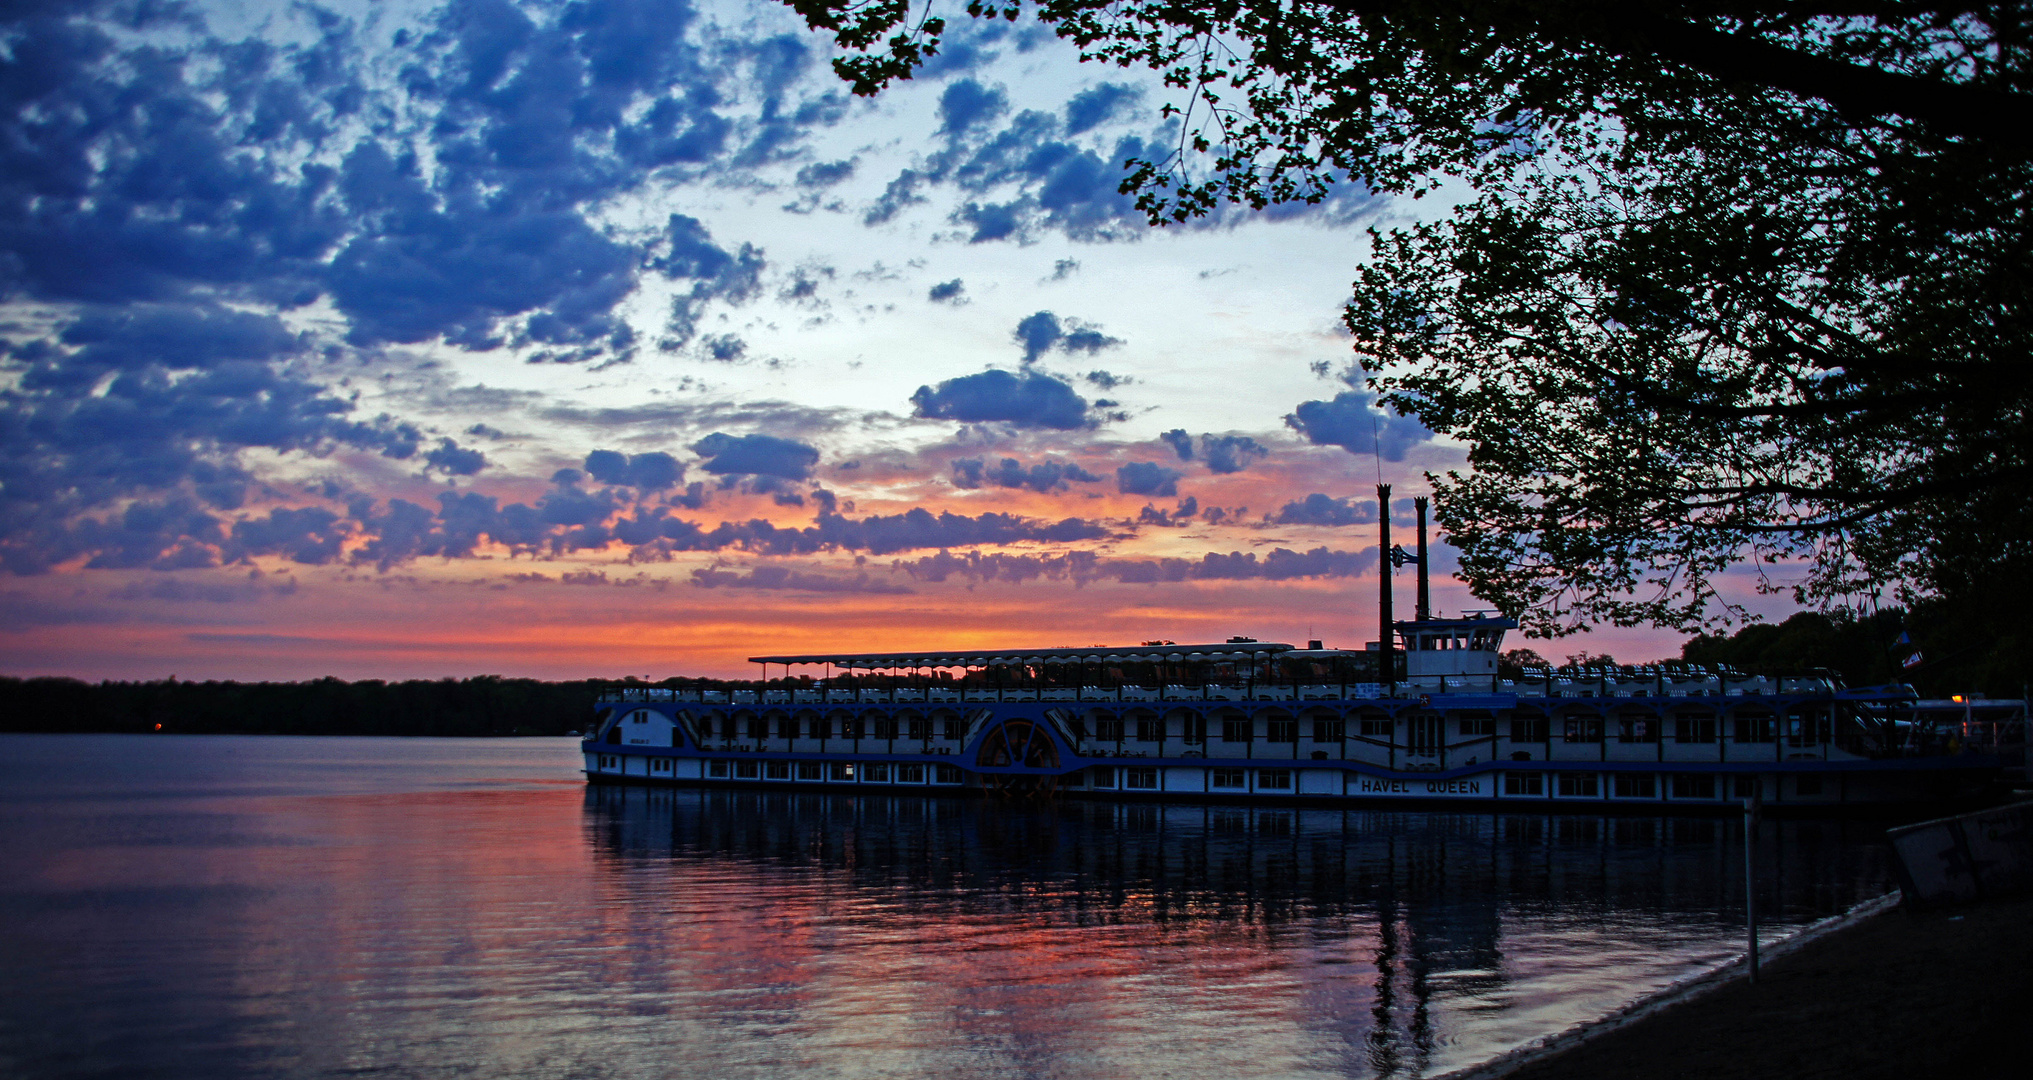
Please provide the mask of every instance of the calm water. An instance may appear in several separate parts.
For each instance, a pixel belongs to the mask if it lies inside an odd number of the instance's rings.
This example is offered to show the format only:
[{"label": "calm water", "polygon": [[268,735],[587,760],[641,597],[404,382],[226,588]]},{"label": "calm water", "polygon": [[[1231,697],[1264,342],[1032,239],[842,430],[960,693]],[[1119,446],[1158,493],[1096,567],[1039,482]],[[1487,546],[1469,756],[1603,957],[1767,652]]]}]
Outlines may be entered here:
[{"label": "calm water", "polygon": [[[0,1075],[15,1077],[461,1076],[954,1077],[1409,1077],[1445,1073],[1600,1013],[1737,952],[1741,927],[1741,836],[1730,821],[1097,805],[1026,809],[965,800],[584,788],[573,740],[405,740],[230,737],[0,736]],[[1760,834],[1766,907],[1776,935],[1888,889],[1876,827],[1773,822]]]}]

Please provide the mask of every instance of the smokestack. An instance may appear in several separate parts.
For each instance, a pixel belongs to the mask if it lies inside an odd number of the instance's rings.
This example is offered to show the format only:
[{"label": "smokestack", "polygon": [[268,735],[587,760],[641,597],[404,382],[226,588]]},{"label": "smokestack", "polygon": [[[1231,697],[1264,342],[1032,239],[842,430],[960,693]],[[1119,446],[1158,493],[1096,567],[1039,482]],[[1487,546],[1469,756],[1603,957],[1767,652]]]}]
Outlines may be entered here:
[{"label": "smokestack", "polygon": [[1416,618],[1422,621],[1431,619],[1428,564],[1427,525],[1428,497],[1421,496],[1414,499],[1417,516],[1417,587]]},{"label": "smokestack", "polygon": [[1392,602],[1392,548],[1390,538],[1390,485],[1379,484],[1377,488],[1380,513],[1380,601],[1379,680],[1387,684],[1394,684],[1395,666],[1393,658],[1394,636]]}]

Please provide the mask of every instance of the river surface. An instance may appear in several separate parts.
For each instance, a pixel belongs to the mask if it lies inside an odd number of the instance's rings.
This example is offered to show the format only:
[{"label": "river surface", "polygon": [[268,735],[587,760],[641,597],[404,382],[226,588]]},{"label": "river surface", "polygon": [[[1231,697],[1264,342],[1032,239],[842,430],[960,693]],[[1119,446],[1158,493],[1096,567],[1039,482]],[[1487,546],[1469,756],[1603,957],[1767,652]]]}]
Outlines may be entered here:
[{"label": "river surface", "polygon": [[[1741,951],[1742,829],[1725,820],[1060,803],[1042,808],[954,798],[586,788],[574,740],[0,735],[0,1076],[73,1077],[1423,1077],[1459,1069],[1610,1010]],[[1761,904],[1772,937],[1889,889],[1878,826],[1774,821],[1759,836]]]}]

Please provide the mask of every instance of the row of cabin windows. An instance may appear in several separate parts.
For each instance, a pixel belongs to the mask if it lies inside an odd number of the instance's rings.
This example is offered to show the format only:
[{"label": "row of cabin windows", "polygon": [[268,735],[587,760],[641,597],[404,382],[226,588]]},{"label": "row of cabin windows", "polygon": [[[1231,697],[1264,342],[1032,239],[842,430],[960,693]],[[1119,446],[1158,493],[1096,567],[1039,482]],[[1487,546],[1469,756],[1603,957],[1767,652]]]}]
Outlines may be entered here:
[{"label": "row of cabin windows", "polygon": [[928,781],[943,784],[959,784],[964,778],[959,767],[945,765],[833,762],[769,762],[713,760],[707,763],[707,776],[716,779],[781,780],[921,784]]},{"label": "row of cabin windows", "polygon": [[[836,726],[831,719],[822,717],[801,721],[797,718],[780,717],[773,726],[767,717],[749,717],[744,723],[732,718],[722,719],[718,736],[726,739],[743,738],[760,741],[773,736],[782,739],[835,739]],[[867,738],[886,741],[900,738],[923,741],[933,738],[934,724],[930,719],[916,718],[901,722],[895,719],[877,719],[873,721],[852,718],[843,720],[837,726],[838,738],[852,740]],[[965,721],[950,717],[938,725],[939,737],[948,741],[960,741],[965,735]],[[712,718],[703,718],[699,722],[701,737],[710,738],[715,736]]]},{"label": "row of cabin windows", "polygon": [[[1292,772],[1288,769],[1260,769],[1256,770],[1215,768],[1209,771],[1209,788],[1216,790],[1250,790],[1250,774],[1254,770],[1256,781],[1254,790],[1290,791],[1292,787]],[[1154,768],[1119,768],[1105,766],[1089,769],[1090,786],[1103,789],[1154,790],[1158,787],[1158,771]]]},{"label": "row of cabin windows", "polygon": [[[838,738],[923,741],[933,737],[934,723],[924,718],[863,720],[846,718],[838,726]],[[828,718],[797,719],[783,716],[774,724],[776,738],[834,739],[836,725]],[[1732,742],[1771,743],[1778,739],[1780,724],[1776,717],[1739,717],[1732,722]],[[1718,723],[1715,719],[1677,719],[1670,722],[1672,741],[1682,744],[1712,744],[1717,741]],[[1614,737],[1621,743],[1659,742],[1667,723],[1649,717],[1617,720]],[[1607,722],[1600,717],[1574,717],[1562,721],[1561,740],[1568,743],[1601,743],[1608,733]],[[731,718],[721,720],[719,737],[761,740],[772,737],[768,718],[750,717],[743,726]],[[1827,741],[1826,717],[1787,720],[1786,733],[1789,741]],[[1548,742],[1550,721],[1540,718],[1510,720],[1510,739],[1515,742]],[[1347,738],[1347,723],[1339,719],[1315,718],[1310,737],[1316,743],[1339,743]],[[1266,723],[1266,742],[1297,743],[1300,725],[1294,719],[1272,719]],[[1252,742],[1254,723],[1248,719],[1222,720],[1221,742]],[[1493,718],[1468,718],[1457,721],[1461,737],[1496,737],[1497,721]],[[1359,719],[1358,732],[1362,738],[1390,739],[1395,723],[1388,719]],[[1135,738],[1144,742],[1165,742],[1164,720],[1142,719],[1135,721]],[[1123,742],[1127,731],[1123,719],[1097,720],[1096,741]],[[1416,716],[1411,722],[1413,741],[1423,745],[1436,741],[1437,719]],[[1191,746],[1205,743],[1206,719],[1195,717],[1184,720],[1181,741]],[[965,721],[950,717],[938,724],[939,737],[950,742],[964,739]],[[709,717],[699,722],[702,737],[714,737],[713,722]],[[629,717],[632,723],[647,723],[648,712],[638,712]]]},{"label": "row of cabin windows", "polygon": [[[1719,778],[1711,774],[1676,774],[1667,779],[1671,796],[1676,799],[1714,799],[1723,787],[1728,786],[1732,797],[1747,798],[1754,792],[1757,781],[1754,777]],[[1609,790],[1615,798],[1658,798],[1661,778],[1654,774],[1611,774]],[[1599,773],[1562,772],[1555,775],[1554,787],[1557,795],[1570,798],[1596,798],[1601,792]],[[1546,773],[1508,772],[1504,780],[1504,795],[1537,796],[1547,794]],[[1821,794],[1821,777],[1801,776],[1796,779],[1796,789],[1801,796]],[[1719,783],[1722,778],[1732,782],[1726,785]]]},{"label": "row of cabin windows", "polygon": [[1131,790],[1154,790],[1158,788],[1158,771],[1154,768],[1125,768],[1101,767],[1090,770],[1089,780],[1092,787],[1104,789],[1120,788]]}]

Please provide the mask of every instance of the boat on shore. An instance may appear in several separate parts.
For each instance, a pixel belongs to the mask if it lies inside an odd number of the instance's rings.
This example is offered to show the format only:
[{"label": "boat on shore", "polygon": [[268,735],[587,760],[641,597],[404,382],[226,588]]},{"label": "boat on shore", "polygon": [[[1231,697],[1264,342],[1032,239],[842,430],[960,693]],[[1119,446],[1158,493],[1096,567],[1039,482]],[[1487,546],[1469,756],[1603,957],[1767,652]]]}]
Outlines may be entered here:
[{"label": "boat on shore", "polygon": [[1418,555],[1398,555],[1420,566],[1418,618],[1392,621],[1388,569],[1380,598],[1380,640],[1359,651],[1236,638],[1209,644],[1148,643],[1127,647],[939,650],[755,656],[761,679],[616,686],[603,694],[583,747],[588,782],[1060,794],[1104,798],[1481,805],[1506,809],[1608,807],[1678,813],[1729,807],[1749,797],[1774,810],[1944,804],[1975,800],[2025,761],[2026,703],[2020,700],[1921,700],[1910,685],[1845,687],[1833,673],[1759,674],[1688,664],[1502,671],[1499,658],[1513,620],[1485,613],[1433,618],[1427,597],[1423,504]]}]

